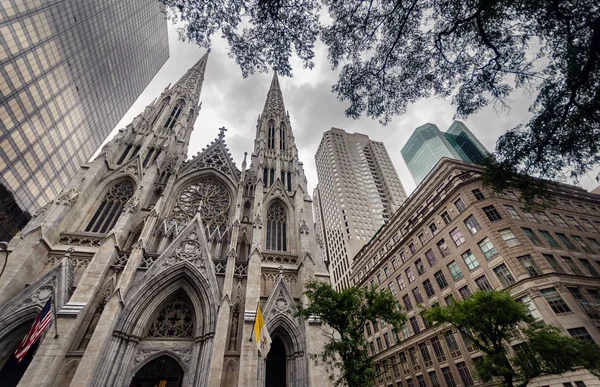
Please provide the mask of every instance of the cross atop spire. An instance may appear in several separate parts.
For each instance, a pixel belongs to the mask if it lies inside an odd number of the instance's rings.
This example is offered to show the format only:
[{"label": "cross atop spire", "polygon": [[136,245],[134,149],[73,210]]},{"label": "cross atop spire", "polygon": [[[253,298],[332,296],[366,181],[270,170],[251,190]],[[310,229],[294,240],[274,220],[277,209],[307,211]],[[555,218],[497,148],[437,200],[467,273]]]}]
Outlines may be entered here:
[{"label": "cross atop spire", "polygon": [[224,127],[220,127],[222,128],[219,128],[219,132],[218,137],[220,140],[223,140],[224,136],[225,138],[225,133],[223,133],[227,131],[228,130]]}]

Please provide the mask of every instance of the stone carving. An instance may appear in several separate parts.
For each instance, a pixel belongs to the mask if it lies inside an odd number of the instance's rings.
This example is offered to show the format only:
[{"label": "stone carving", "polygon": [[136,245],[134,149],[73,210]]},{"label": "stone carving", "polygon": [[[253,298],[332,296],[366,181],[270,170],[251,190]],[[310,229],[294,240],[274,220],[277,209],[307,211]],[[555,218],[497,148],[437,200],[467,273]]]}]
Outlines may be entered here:
[{"label": "stone carving", "polygon": [[242,277],[247,276],[248,270],[248,268],[247,263],[240,263],[235,266],[235,275],[239,277]]},{"label": "stone carving", "polygon": [[169,222],[169,227],[175,223],[182,227],[199,211],[203,222],[210,234],[216,229],[223,233],[227,227],[231,198],[228,191],[221,182],[213,178],[207,178],[189,185],[181,191],[171,215]]},{"label": "stone carving", "polygon": [[64,194],[59,196],[55,201],[56,204],[66,206],[71,206],[75,201],[80,192],[75,189],[71,189],[71,190]]},{"label": "stone carving", "polygon": [[257,228],[262,229],[262,222],[261,217],[259,213],[257,213],[255,217],[255,219],[253,224],[253,228]]},{"label": "stone carving", "polygon": [[139,268],[142,269],[149,269],[154,263],[158,257],[158,255],[156,254],[144,254],[144,256],[141,263],[140,264]]},{"label": "stone carving", "polygon": [[300,234],[304,234],[308,235],[309,233],[309,229],[305,220],[306,219],[301,219],[299,222],[299,230]]},{"label": "stone carving", "polygon": [[218,275],[224,275],[226,270],[226,262],[220,261],[216,261],[215,264],[215,273]]},{"label": "stone carving", "polygon": [[118,272],[124,269],[127,263],[129,258],[129,254],[127,253],[119,253],[116,258],[114,263],[112,266],[115,272]]},{"label": "stone carving", "polygon": [[172,266],[183,261],[187,261],[202,271],[206,270],[206,260],[201,246],[199,242],[199,236],[194,231],[188,235],[186,239],[182,241],[172,254],[164,261],[164,266]]},{"label": "stone carving", "polygon": [[199,154],[193,162],[193,168],[197,169],[212,168],[220,171],[229,176],[237,176],[237,174],[232,171],[227,155],[220,146],[214,146],[203,153]]},{"label": "stone carving", "polygon": [[272,191],[272,195],[278,197],[279,197],[283,196],[284,192],[281,187],[282,186],[276,185]]},{"label": "stone carving", "polygon": [[127,174],[129,174],[135,177],[137,177],[139,173],[139,168],[137,160],[136,162],[129,164],[122,169],[122,173]]},{"label": "stone carving", "polygon": [[174,298],[171,302],[164,306],[150,326],[147,337],[162,338],[182,338],[184,337],[191,338],[193,333],[193,315],[192,310],[187,302],[180,298]]},{"label": "stone carving", "polygon": [[274,316],[278,314],[284,314],[291,315],[293,314],[292,309],[287,300],[283,292],[283,290],[279,290],[279,292],[276,297],[273,308],[270,311],[271,316]]},{"label": "stone carving", "polygon": [[44,205],[44,206],[40,208],[33,214],[32,218],[38,218],[44,216],[47,211],[51,206],[54,202],[55,201],[49,201],[49,202]]},{"label": "stone carving", "polygon": [[81,246],[93,247],[97,247],[103,239],[103,237],[82,236],[78,235],[68,234],[64,233],[61,234],[57,243],[62,245]]},{"label": "stone carving", "polygon": [[140,201],[137,197],[132,197],[124,206],[122,212],[127,213],[134,214]]},{"label": "stone carving", "polygon": [[192,355],[192,351],[190,350],[175,350],[171,351],[178,355],[183,362],[187,364],[188,363],[190,362]]},{"label": "stone carving", "polygon": [[263,253],[261,261],[269,263],[288,264],[296,264],[297,262],[297,256],[293,255],[289,255],[269,254],[264,254]]}]

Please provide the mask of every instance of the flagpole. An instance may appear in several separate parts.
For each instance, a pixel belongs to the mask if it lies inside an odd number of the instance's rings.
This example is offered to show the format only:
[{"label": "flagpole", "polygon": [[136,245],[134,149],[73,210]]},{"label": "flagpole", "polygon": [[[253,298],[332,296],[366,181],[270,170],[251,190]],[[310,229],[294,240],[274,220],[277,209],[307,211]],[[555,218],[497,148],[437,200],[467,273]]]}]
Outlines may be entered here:
[{"label": "flagpole", "polygon": [[[57,339],[59,336],[57,328],[57,319],[56,300],[56,288],[57,287],[53,286],[52,309],[53,311],[54,324],[55,332],[55,337],[53,338]],[[53,282],[56,284],[56,281]]]},{"label": "flagpole", "polygon": [[253,334],[251,334],[249,341],[252,342],[252,337],[255,332],[256,318],[257,318],[258,310],[260,299],[257,302],[257,306],[255,310],[255,317],[252,330]]}]

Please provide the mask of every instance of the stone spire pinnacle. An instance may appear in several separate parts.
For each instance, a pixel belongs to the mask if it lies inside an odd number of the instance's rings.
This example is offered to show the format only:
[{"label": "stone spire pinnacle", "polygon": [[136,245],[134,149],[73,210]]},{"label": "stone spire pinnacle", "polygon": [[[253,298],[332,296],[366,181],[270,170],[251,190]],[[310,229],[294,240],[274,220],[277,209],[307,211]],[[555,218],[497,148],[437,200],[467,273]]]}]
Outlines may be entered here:
[{"label": "stone spire pinnacle", "polygon": [[188,101],[192,101],[197,105],[199,98],[203,82],[208,57],[209,53],[207,52],[176,82],[174,86],[170,88],[171,93],[177,93],[188,98]]},{"label": "stone spire pinnacle", "polygon": [[286,116],[286,112],[283,100],[283,97],[279,82],[277,73],[275,71],[274,73],[271,84],[268,92],[267,97],[263,111],[263,116],[265,117],[269,115],[279,115],[281,119]]}]

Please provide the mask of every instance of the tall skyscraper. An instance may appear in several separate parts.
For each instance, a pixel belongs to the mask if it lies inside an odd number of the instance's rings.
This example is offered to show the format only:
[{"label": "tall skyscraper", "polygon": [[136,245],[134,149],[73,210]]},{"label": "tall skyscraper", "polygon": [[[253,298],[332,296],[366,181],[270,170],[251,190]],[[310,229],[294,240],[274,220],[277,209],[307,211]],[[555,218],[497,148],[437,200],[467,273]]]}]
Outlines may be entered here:
[{"label": "tall skyscraper", "polygon": [[167,29],[164,8],[155,0],[106,1],[87,0],[4,0],[0,5],[0,183],[10,195],[3,195],[0,208],[0,233],[3,239],[14,234],[15,223],[20,223],[55,197],[75,174],[79,167],[89,159],[169,57]]},{"label": "tall skyscraper", "polygon": [[478,164],[482,163],[489,152],[463,123],[455,120],[445,133],[441,132],[435,124],[428,123],[417,127],[401,151],[404,160],[417,186],[433,168],[441,158],[446,157]]},{"label": "tall skyscraper", "polygon": [[353,257],[360,249],[391,216],[399,208],[406,198],[406,194],[383,143],[371,140],[366,135],[357,133],[350,134],[341,129],[333,128],[325,133],[315,156],[318,178],[318,185],[314,193],[316,220],[316,228],[319,233],[318,240],[328,263],[334,286],[341,288],[348,286]]},{"label": "tall skyscraper", "polygon": [[[309,355],[322,352],[328,329],[315,319],[303,320],[296,317],[297,308],[308,280],[329,281],[329,273],[317,248],[310,196],[278,79],[275,75],[257,122],[253,153],[237,168],[225,143],[225,128],[220,129],[214,141],[192,158],[186,160],[190,137],[200,111],[199,101],[207,62],[206,54],[177,82],[166,90],[102,149],[98,157],[81,168],[60,197],[42,210],[9,245],[10,254],[5,273],[0,278],[0,378],[3,386],[20,379],[19,386],[245,386],[290,386],[331,387],[326,366],[313,362]],[[58,336],[48,332],[25,359],[17,364],[12,354],[46,301],[55,294]],[[272,340],[270,352],[259,356],[253,330],[259,304]]]}]

